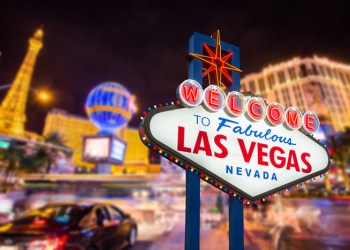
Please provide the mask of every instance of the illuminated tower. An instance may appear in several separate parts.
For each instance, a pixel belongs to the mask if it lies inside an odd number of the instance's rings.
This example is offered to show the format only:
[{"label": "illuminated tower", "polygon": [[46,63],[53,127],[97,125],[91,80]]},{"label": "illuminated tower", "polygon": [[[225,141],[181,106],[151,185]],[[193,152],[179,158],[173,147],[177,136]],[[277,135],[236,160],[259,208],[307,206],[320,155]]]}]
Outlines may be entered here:
[{"label": "illuminated tower", "polygon": [[34,67],[36,60],[38,54],[43,45],[42,41],[43,35],[43,29],[38,29],[35,33],[33,37],[29,39],[29,47],[27,53],[15,78],[6,96],[1,104],[0,111],[0,133],[14,136],[23,137],[25,132],[24,127],[26,120],[25,108],[26,106],[27,98]]}]

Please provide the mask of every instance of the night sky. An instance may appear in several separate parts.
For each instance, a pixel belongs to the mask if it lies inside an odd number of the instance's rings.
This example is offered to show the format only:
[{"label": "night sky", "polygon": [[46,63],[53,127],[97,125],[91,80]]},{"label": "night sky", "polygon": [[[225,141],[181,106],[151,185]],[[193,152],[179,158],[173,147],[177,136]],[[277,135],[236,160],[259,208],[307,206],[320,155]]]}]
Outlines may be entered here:
[{"label": "night sky", "polygon": [[[137,96],[140,113],[150,105],[176,100],[175,92],[177,85],[187,78],[187,62],[185,58],[188,52],[188,39],[194,31],[209,35],[220,29],[222,40],[240,47],[242,76],[246,74],[259,71],[265,66],[287,60],[297,56],[309,56],[314,54],[350,64],[350,9],[345,1],[194,1],[114,1],[110,3],[99,1],[57,1],[53,5],[50,0],[41,3],[30,1],[6,1],[2,0],[0,6],[0,84],[11,83],[27,51],[27,41],[37,28],[44,25],[44,47],[39,54],[31,86],[38,89],[44,87],[54,93],[55,102],[45,105],[39,104],[32,93],[28,98],[27,111],[28,121],[26,125],[27,129],[41,133],[46,113],[53,108],[59,108],[78,115],[84,115],[83,105],[89,90],[99,83],[107,81],[115,81],[121,83]],[[136,114],[130,125],[137,126],[140,114]],[[1,90],[1,99],[7,91]]]}]

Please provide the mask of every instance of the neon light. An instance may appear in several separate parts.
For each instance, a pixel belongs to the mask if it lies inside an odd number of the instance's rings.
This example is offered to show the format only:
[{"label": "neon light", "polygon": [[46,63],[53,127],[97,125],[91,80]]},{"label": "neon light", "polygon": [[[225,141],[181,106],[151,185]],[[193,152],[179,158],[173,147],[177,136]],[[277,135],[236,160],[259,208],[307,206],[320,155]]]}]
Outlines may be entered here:
[{"label": "neon light", "polygon": [[225,101],[226,97],[225,94],[222,89],[217,87],[213,85],[209,85],[204,91],[203,94],[204,98],[203,100],[204,104],[204,108],[208,109],[207,110],[216,112],[223,109],[225,105]]},{"label": "neon light", "polygon": [[192,87],[191,88],[190,86],[188,90],[187,91],[187,87],[184,85],[182,89],[183,93],[186,96],[186,100],[190,100],[191,99],[195,102],[198,98],[198,91],[199,89],[197,88],[196,87],[194,91]]},{"label": "neon light", "polygon": [[304,113],[302,118],[303,122],[303,130],[309,133],[316,133],[318,130],[320,126],[320,123],[318,118],[316,114],[312,112],[308,111],[309,112]]},{"label": "neon light", "polygon": [[228,94],[226,98],[226,103],[225,110],[228,115],[233,116],[239,116],[245,113],[246,109],[246,101],[244,97],[241,93],[233,91]]},{"label": "neon light", "polygon": [[183,105],[187,107],[194,107],[198,105],[202,102],[203,98],[203,90],[201,86],[198,82],[194,80],[188,79],[181,83],[176,90],[177,96],[180,100]]},{"label": "neon light", "polygon": [[266,107],[263,101],[260,99],[256,97],[252,97],[252,98],[248,100],[247,105],[247,114],[249,118],[250,118],[254,121],[258,121],[264,119],[266,115]]},{"label": "neon light", "polygon": [[[210,77],[209,79],[213,78],[214,84],[218,86],[223,87],[223,86],[227,87],[231,85],[233,81],[228,71],[242,72],[241,70],[228,63],[227,61],[233,54],[232,52],[222,57],[222,52],[220,38],[220,34],[219,29],[216,33],[216,40],[215,53],[211,50],[209,46],[203,43],[204,50],[209,54],[209,56],[190,53],[190,56],[200,60],[209,66],[209,68],[203,72],[202,77],[209,75],[211,73],[215,73],[215,77]],[[225,83],[221,80],[223,75],[229,83]]]},{"label": "neon light", "polygon": [[309,115],[305,117],[307,118],[305,124],[305,128],[310,129],[308,130],[313,130],[315,129],[314,122],[314,117],[313,117]]},{"label": "neon light", "polygon": [[219,106],[219,102],[218,104],[219,98],[218,100],[219,95],[218,92],[211,90],[209,92],[208,104],[211,106],[214,106],[214,108],[218,108]]},{"label": "neon light", "polygon": [[272,124],[270,125],[274,125],[274,126],[282,124],[284,121],[284,110],[282,106],[280,104],[276,103],[270,103],[267,107],[267,120]]},{"label": "neon light", "polygon": [[260,115],[260,113],[255,113],[255,110],[258,109],[253,107],[257,105],[259,109],[260,105],[259,104],[255,102],[251,102],[249,106],[250,115],[251,114],[255,117],[253,118],[261,116]]},{"label": "neon light", "polygon": [[289,107],[285,112],[285,118],[287,127],[294,130],[299,129],[302,125],[302,115],[298,108],[293,107]]}]

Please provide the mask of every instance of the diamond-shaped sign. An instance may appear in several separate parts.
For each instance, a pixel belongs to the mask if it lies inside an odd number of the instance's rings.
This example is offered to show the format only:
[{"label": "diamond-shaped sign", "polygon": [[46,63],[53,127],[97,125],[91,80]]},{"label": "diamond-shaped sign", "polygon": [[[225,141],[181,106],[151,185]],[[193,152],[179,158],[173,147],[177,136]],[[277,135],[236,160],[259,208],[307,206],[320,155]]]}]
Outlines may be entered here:
[{"label": "diamond-shaped sign", "polygon": [[189,165],[202,174],[202,179],[215,180],[208,183],[227,190],[233,190],[248,199],[254,201],[304,181],[328,171],[330,162],[327,149],[311,136],[305,134],[299,130],[292,130],[287,128],[282,124],[273,127],[266,120],[252,121],[244,115],[237,117],[228,116],[224,110],[216,112],[208,112],[202,105],[191,108],[185,108],[180,105],[173,105],[152,110],[145,116],[141,132],[141,138],[145,144],[182,167]]}]

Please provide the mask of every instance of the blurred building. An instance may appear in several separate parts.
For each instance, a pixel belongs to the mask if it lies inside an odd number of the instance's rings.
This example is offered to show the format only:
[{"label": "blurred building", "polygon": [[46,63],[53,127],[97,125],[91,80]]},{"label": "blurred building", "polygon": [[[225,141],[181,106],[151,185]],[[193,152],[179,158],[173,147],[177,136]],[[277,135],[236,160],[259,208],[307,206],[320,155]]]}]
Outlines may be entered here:
[{"label": "blurred building", "polygon": [[[43,29],[38,29],[33,36],[29,40],[29,45],[27,53],[14,80],[9,87],[10,88],[7,94],[3,100],[0,107],[0,133],[12,136],[19,137],[26,137],[25,130],[26,115],[25,112],[26,104],[31,81],[37,56],[43,45],[42,39],[43,37]],[[38,137],[33,133],[29,133],[27,137]]]},{"label": "blurred building", "polygon": [[[55,109],[48,113],[46,118],[43,133],[44,137],[45,136],[51,133],[56,132],[61,135],[66,145],[74,150],[73,159],[74,164],[79,167],[84,167],[93,168],[94,164],[82,161],[82,153],[83,135],[97,135],[98,129],[91,121],[84,117],[70,114],[63,110]],[[143,145],[139,139],[138,130],[125,127],[119,130],[118,130],[116,135],[127,143],[127,148],[123,166],[112,166],[112,173],[158,173],[160,170],[160,164],[150,164],[149,159],[149,149]]]},{"label": "blurred building", "polygon": [[311,58],[297,58],[264,68],[261,72],[246,75],[241,81],[241,89],[257,93],[269,102],[278,102],[285,108],[292,106],[298,107],[302,111],[311,111],[316,113],[322,122],[332,124],[335,131],[344,131],[346,127],[350,127],[350,65],[332,61],[328,59],[314,56]]}]

